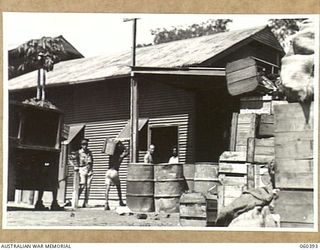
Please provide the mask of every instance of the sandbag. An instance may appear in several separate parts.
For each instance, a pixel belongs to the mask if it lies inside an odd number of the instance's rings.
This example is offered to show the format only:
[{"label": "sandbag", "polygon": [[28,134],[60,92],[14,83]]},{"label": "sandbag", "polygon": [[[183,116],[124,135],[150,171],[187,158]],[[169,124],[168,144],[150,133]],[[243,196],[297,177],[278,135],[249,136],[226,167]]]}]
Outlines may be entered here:
[{"label": "sandbag", "polygon": [[244,191],[242,195],[238,198],[233,201],[230,205],[221,208],[218,215],[216,223],[217,226],[227,226],[236,218],[240,215],[259,206],[263,207],[271,203],[275,195],[273,191],[270,187],[260,187],[262,188],[257,188]]},{"label": "sandbag", "polygon": [[275,219],[280,216],[272,214],[271,214],[269,206],[265,206],[262,208],[258,206],[257,206],[252,209],[240,215],[231,222],[228,227],[236,228],[237,227],[256,227],[254,228],[261,227],[261,228],[268,227],[280,227],[280,225],[279,220]]},{"label": "sandbag", "polygon": [[314,93],[313,86],[314,76],[313,78],[314,72],[314,55],[290,55],[292,56],[287,56],[282,59],[281,76],[281,80],[286,97],[289,102],[301,101],[302,102],[306,101],[312,98]]},{"label": "sandbag", "polygon": [[282,88],[286,97],[288,102],[308,102],[313,100],[314,90],[314,48],[315,44],[314,31],[314,23],[310,20],[305,20],[300,27],[300,31],[291,37],[292,41],[291,46],[288,52],[284,58],[282,58],[281,75]]}]

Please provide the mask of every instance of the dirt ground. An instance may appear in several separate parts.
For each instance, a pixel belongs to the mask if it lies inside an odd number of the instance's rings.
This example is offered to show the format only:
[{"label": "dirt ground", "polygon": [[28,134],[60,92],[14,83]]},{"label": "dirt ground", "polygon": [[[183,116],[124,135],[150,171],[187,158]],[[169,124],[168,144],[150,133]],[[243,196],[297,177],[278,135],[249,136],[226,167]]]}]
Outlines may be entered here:
[{"label": "dirt ground", "polygon": [[89,226],[93,227],[114,226],[123,226],[160,227],[179,227],[179,213],[172,213],[168,214],[164,213],[145,213],[141,214],[137,213],[127,212],[121,215],[117,211],[115,207],[108,211],[104,211],[104,207],[79,208],[74,210],[69,207],[65,208],[65,211],[35,211],[30,207],[20,207],[8,206],[8,210],[6,214],[6,226],[11,227],[70,227]]}]

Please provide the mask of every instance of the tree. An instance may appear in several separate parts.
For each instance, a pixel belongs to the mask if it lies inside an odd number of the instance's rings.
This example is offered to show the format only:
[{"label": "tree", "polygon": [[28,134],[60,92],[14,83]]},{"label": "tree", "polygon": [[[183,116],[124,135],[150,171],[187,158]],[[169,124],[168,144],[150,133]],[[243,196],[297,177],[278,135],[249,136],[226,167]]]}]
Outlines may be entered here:
[{"label": "tree", "polygon": [[43,69],[48,72],[53,70],[53,65],[61,60],[62,55],[63,57],[64,51],[63,42],[61,38],[42,37],[41,39],[32,39],[25,43],[19,46],[15,51],[13,55],[17,57],[23,58],[22,63],[18,66],[17,71],[24,71],[30,69],[34,70],[37,69]]},{"label": "tree", "polygon": [[158,44],[185,39],[213,34],[227,31],[227,24],[233,20],[229,19],[209,19],[208,21],[197,24],[193,24],[186,27],[184,26],[173,27],[170,29],[160,28],[154,29],[156,30],[151,30],[151,34],[154,35],[154,44]]},{"label": "tree", "polygon": [[299,26],[302,21],[306,20],[306,18],[301,18],[299,19],[270,19],[268,22],[268,26],[269,26],[281,45],[286,50],[287,47],[286,40],[289,36],[294,35],[298,30],[299,32]]},{"label": "tree", "polygon": [[[10,64],[9,69],[9,75],[16,74],[23,72],[27,72],[35,70],[38,70],[38,78],[37,99],[45,100],[45,71],[49,72],[53,70],[54,64],[60,61],[65,53],[63,45],[63,40],[60,38],[43,37],[40,39],[32,39],[25,43],[19,46],[17,49],[13,50],[9,57],[15,58],[19,58],[21,62],[16,68]],[[41,72],[42,70],[42,93],[40,92]]]}]

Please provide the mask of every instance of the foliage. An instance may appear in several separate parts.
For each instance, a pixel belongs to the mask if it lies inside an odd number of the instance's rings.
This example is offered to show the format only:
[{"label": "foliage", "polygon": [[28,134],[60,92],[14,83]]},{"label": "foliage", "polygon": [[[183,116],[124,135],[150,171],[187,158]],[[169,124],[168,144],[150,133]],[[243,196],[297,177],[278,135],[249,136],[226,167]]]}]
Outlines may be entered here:
[{"label": "foliage", "polygon": [[274,34],[284,49],[287,45],[286,42],[286,38],[287,38],[292,35],[294,35],[298,30],[299,32],[299,26],[302,21],[307,20],[305,19],[302,18],[298,19],[270,19],[268,24]]},{"label": "foliage", "polygon": [[9,55],[15,58],[21,58],[22,60],[21,64],[15,69],[9,68],[9,72],[15,70],[19,72],[24,72],[42,68],[47,71],[52,71],[55,63],[60,61],[65,52],[63,45],[63,40],[60,38],[43,37],[40,39],[33,39],[21,45]]},{"label": "foliage", "polygon": [[151,30],[151,34],[154,35],[154,44],[159,44],[179,40],[203,36],[217,33],[227,31],[227,24],[233,20],[227,19],[219,19],[215,20],[210,18],[208,21],[197,24],[193,24],[186,27],[180,26],[176,27],[172,27],[171,29],[162,28],[158,28],[154,30]]}]

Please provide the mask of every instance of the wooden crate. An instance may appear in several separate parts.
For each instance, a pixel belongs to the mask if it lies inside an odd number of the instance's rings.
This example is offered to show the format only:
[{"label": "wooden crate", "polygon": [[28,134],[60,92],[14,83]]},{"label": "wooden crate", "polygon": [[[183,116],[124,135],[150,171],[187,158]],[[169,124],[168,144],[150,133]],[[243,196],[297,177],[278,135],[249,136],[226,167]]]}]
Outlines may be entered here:
[{"label": "wooden crate", "polygon": [[221,155],[219,159],[219,179],[224,186],[246,186],[248,181],[247,176],[247,169],[248,167],[246,161],[246,152],[242,151],[238,152],[226,151],[221,154]]},{"label": "wooden crate", "polygon": [[265,95],[267,96],[255,96],[241,97],[240,100],[240,114],[252,113],[259,114],[271,114],[271,106],[272,96]]},{"label": "wooden crate", "polygon": [[269,173],[268,166],[269,165],[265,165],[255,164],[254,167],[254,186],[255,188],[264,187],[271,185],[271,177]]},{"label": "wooden crate", "polygon": [[314,213],[313,206],[314,208],[313,196],[314,194],[312,190],[281,190],[279,194],[279,198],[275,202],[275,213],[280,215],[280,221],[281,227],[289,227],[308,228],[313,227],[314,219]]},{"label": "wooden crate", "polygon": [[272,137],[270,138],[257,139],[255,138],[248,138],[247,145],[247,162],[252,163],[268,163],[274,160],[275,159],[275,155],[274,138]]},{"label": "wooden crate", "polygon": [[257,136],[261,138],[262,137],[273,137],[275,132],[274,115],[272,114],[262,114],[261,116],[260,114],[260,119],[259,124]]},{"label": "wooden crate", "polygon": [[231,132],[230,141],[230,146],[229,150],[232,151],[246,151],[247,149],[247,139],[251,137],[255,138],[258,125],[258,115],[256,114],[243,114],[233,113]]},{"label": "wooden crate", "polygon": [[228,92],[233,96],[239,95],[241,94],[250,92],[254,90],[258,87],[258,74],[256,62],[253,58],[249,57],[227,63],[226,68],[226,76]]},{"label": "wooden crate", "polygon": [[201,193],[198,193],[194,192],[192,193],[186,193],[181,195],[180,202],[179,215],[180,225],[183,226],[198,226],[203,227],[207,225],[207,213],[206,200],[205,196]]},{"label": "wooden crate", "polygon": [[309,108],[304,104],[302,105],[298,103],[287,104],[279,105],[275,107],[275,160],[276,164],[275,183],[277,188],[308,189],[313,189],[313,150],[314,146],[313,131],[313,117],[314,115],[313,102]]},{"label": "wooden crate", "polygon": [[225,207],[229,205],[237,198],[241,196],[244,189],[245,188],[241,185],[223,185],[218,187],[218,213],[221,209],[221,208]]}]

